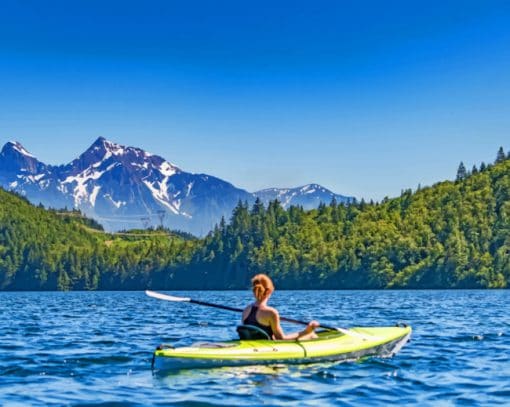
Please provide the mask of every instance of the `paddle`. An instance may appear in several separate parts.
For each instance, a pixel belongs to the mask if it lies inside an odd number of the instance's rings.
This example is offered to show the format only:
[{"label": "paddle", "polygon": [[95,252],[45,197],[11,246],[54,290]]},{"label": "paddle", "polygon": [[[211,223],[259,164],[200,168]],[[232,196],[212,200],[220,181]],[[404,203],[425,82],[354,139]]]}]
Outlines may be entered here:
[{"label": "paddle", "polygon": [[[200,305],[226,310],[243,313],[243,309],[231,307],[223,305],[216,304],[200,301],[185,297],[178,297],[160,293],[148,290],[145,291],[147,296],[158,299],[167,301],[178,302],[187,302],[195,304]],[[347,329],[336,327],[332,327],[325,325],[321,324],[318,326],[327,330],[338,331],[344,334],[364,339],[364,340],[368,339],[368,335],[364,335]],[[304,325],[308,325],[308,323],[304,321],[289,318],[281,317],[280,316],[280,320],[287,322]]]}]

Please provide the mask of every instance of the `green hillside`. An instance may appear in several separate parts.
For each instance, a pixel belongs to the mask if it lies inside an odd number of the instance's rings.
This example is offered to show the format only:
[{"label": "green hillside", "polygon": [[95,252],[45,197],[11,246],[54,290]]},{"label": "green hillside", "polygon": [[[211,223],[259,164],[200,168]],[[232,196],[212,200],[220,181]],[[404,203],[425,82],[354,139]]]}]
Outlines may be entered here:
[{"label": "green hillside", "polygon": [[0,190],[0,289],[8,290],[71,289],[177,289],[246,288],[251,274],[265,272],[273,276],[279,288],[504,288],[510,284],[510,161],[500,151],[496,164],[473,169],[469,174],[461,164],[455,183],[448,181],[414,191],[403,191],[400,197],[376,203],[361,202],[346,206],[334,202],[309,212],[295,206],[285,210],[275,201],[266,208],[259,201],[251,208],[241,202],[235,209],[229,222],[222,221],[205,239],[196,240],[159,231],[118,234],[103,233],[95,222],[85,219],[75,212],[59,213],[32,206],[24,198]]},{"label": "green hillside", "polygon": [[149,283],[151,278],[163,269],[170,272],[174,266],[181,262],[188,263],[195,243],[157,231],[139,236],[135,233],[114,235],[105,233],[96,226],[95,222],[82,217],[76,212],[63,212],[49,211],[39,207],[35,207],[23,198],[0,189],[0,289],[21,290],[115,289],[119,288],[132,289],[142,287]]},{"label": "green hillside", "polygon": [[249,277],[257,272],[267,272],[275,277],[280,286],[295,288],[494,288],[508,287],[510,280],[510,161],[500,152],[495,166],[476,168],[469,174],[460,166],[457,182],[442,182],[415,192],[405,191],[397,198],[384,200],[380,203],[360,203],[347,206],[332,204],[307,212],[295,207],[285,211],[274,202],[266,209],[259,203],[252,208],[240,204],[235,210],[230,224],[221,224],[205,241],[196,264],[211,277],[206,281],[212,286],[245,287]]}]

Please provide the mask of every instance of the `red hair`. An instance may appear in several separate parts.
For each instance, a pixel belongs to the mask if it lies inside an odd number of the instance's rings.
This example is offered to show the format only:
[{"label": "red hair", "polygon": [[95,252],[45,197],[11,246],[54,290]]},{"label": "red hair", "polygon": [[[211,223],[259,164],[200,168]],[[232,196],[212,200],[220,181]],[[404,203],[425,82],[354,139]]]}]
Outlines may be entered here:
[{"label": "red hair", "polygon": [[252,278],[251,283],[252,281],[252,287],[253,293],[255,297],[259,302],[263,300],[274,291],[274,286],[272,280],[265,274],[258,274]]}]

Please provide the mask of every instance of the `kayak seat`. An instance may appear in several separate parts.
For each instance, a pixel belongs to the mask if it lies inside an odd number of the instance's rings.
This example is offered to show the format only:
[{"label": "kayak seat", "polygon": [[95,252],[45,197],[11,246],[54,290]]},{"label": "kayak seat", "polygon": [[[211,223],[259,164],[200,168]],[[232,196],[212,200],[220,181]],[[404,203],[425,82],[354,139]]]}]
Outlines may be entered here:
[{"label": "kayak seat", "polygon": [[238,333],[241,340],[258,340],[260,339],[271,340],[268,334],[262,329],[256,326],[252,325],[241,325],[236,328]]}]

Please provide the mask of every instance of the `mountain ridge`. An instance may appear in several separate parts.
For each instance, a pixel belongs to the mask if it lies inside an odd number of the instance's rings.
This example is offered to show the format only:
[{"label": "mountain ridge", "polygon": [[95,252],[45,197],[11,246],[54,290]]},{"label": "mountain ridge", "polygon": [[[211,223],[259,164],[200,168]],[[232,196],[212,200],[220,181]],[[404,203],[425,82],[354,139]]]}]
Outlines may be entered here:
[{"label": "mountain ridge", "polygon": [[0,153],[0,187],[23,194],[33,203],[55,208],[75,208],[99,222],[109,231],[158,225],[182,230],[200,236],[207,234],[221,218],[230,216],[232,210],[239,201],[253,202],[259,197],[266,205],[273,199],[280,199],[284,207],[300,205],[307,209],[317,207],[321,202],[328,203],[333,199],[345,203],[352,202],[354,198],[336,194],[317,184],[311,184],[296,188],[281,189],[275,188],[249,192],[226,181],[208,174],[186,172],[164,158],[136,147],[126,146],[98,137],[90,147],[69,163],[60,165],[48,165],[40,161],[18,141],[6,143]]}]

